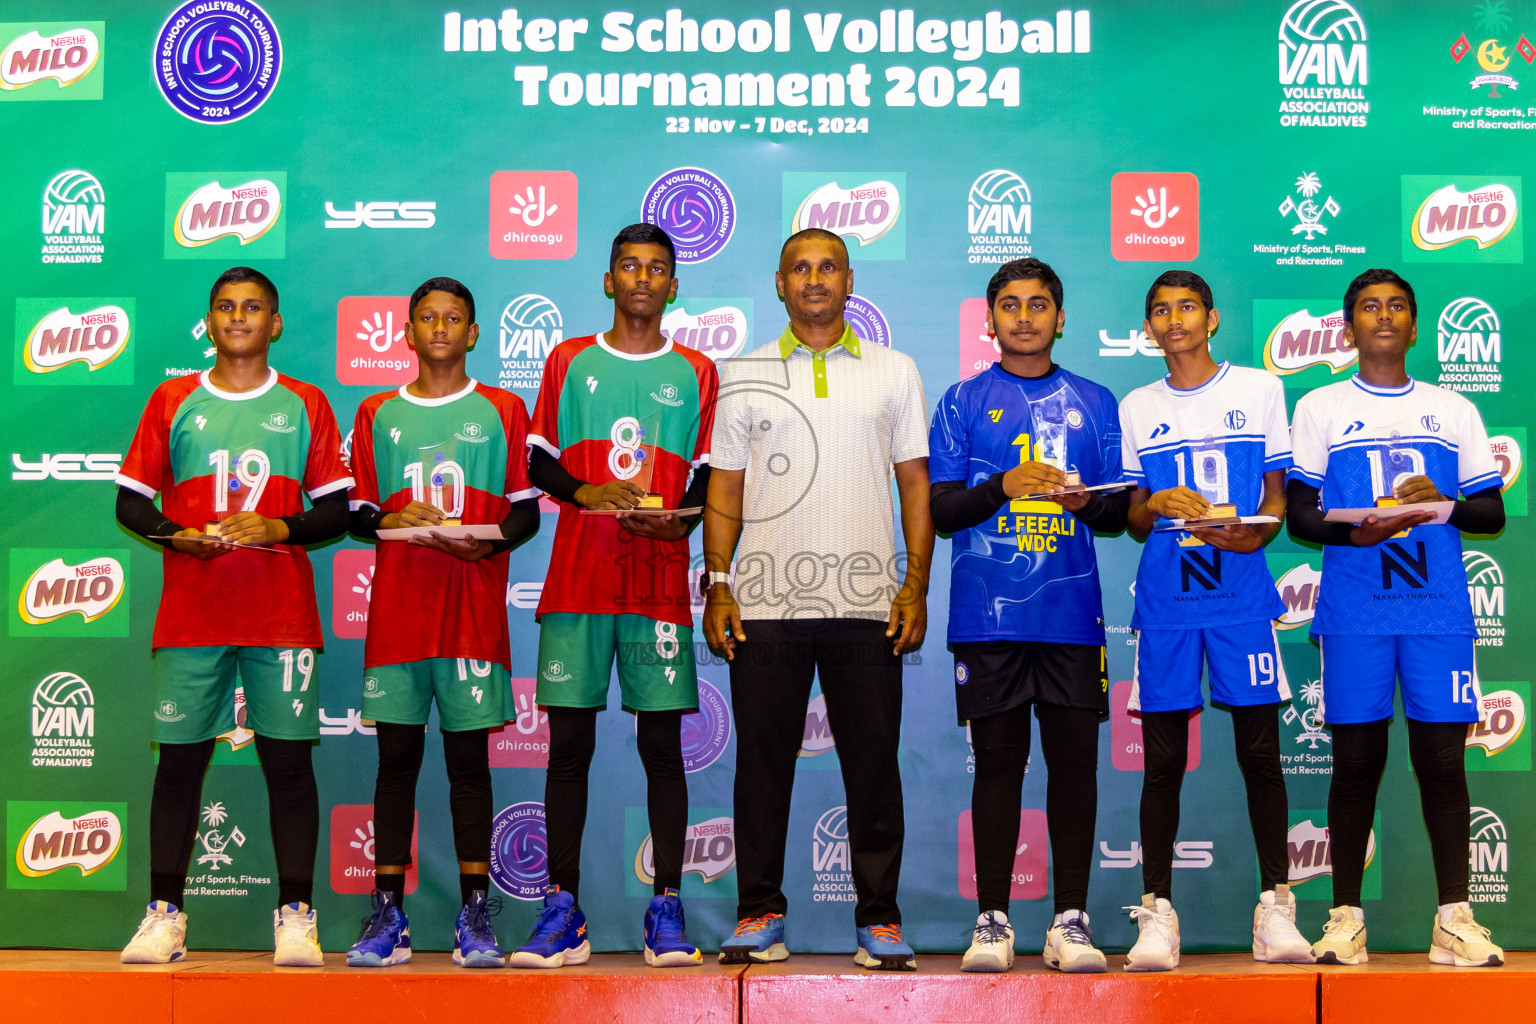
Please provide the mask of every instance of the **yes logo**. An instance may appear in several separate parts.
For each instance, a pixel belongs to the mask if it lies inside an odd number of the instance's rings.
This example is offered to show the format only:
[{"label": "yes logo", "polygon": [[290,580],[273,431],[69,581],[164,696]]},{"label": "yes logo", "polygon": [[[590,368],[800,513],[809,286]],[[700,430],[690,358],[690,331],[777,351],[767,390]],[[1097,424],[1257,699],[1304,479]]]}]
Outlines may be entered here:
[{"label": "yes logo", "polygon": [[15,383],[23,385],[42,384],[130,384],[133,379],[133,360],[121,358],[128,350],[135,301],[127,298],[108,299],[96,298],[17,299]]},{"label": "yes logo", "polygon": [[103,75],[100,63],[105,22],[52,23],[0,24],[0,40],[6,40],[0,52],[0,102],[7,100],[100,100],[103,96]]},{"label": "yes logo", "polygon": [[166,227],[164,253],[166,259],[235,259],[284,258],[286,249],[286,215],[283,197],[287,185],[285,172],[222,172],[166,174]]},{"label": "yes logo", "polygon": [[850,258],[896,260],[905,259],[905,220],[903,216],[903,195],[906,191],[906,175],[901,173],[838,172],[834,173],[785,172],[783,176],[783,198],[786,236],[808,228],[821,228],[843,237],[849,244]]}]

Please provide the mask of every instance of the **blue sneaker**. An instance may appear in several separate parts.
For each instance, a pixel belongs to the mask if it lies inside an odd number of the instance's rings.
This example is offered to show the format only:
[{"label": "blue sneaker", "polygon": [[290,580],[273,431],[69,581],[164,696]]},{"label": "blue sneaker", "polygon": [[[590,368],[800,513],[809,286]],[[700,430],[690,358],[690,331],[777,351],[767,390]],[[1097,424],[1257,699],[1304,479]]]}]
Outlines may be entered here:
[{"label": "blue sneaker", "polygon": [[718,962],[725,964],[765,963],[786,960],[790,954],[783,941],[785,920],[783,914],[771,913],[758,917],[741,919],[731,937],[721,944]]},{"label": "blue sneaker", "polygon": [[525,968],[554,968],[585,963],[590,958],[590,944],[587,938],[586,919],[570,893],[554,888],[547,890],[542,913],[530,932],[528,941],[513,953],[510,959],[510,966]]},{"label": "blue sneaker", "polygon": [[914,952],[902,937],[899,924],[858,927],[857,932],[858,949],[855,955],[855,963],[869,969],[910,971],[916,969]]},{"label": "blue sneaker", "polygon": [[408,962],[412,958],[408,918],[395,902],[391,894],[375,890],[373,894],[374,910],[371,915],[362,919],[363,930],[359,939],[347,952],[348,965],[354,967],[386,967]]},{"label": "blue sneaker", "polygon": [[661,896],[654,896],[650,901],[644,920],[645,943],[644,952],[646,965],[656,967],[693,966],[702,964],[702,953],[686,939],[684,912],[677,889],[667,888]]},{"label": "blue sneaker", "polygon": [[452,957],[455,964],[468,968],[500,968],[504,966],[503,955],[489,920],[491,908],[483,890],[473,890],[469,904],[462,906],[457,919],[454,946]]}]

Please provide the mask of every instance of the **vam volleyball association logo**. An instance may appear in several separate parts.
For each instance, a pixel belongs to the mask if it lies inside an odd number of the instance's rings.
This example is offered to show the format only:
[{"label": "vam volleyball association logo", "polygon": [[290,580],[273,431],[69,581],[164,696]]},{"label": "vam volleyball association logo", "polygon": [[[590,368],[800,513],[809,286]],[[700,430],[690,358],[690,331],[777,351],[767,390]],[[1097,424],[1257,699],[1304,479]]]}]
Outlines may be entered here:
[{"label": "vam volleyball association logo", "polygon": [[1364,88],[1368,83],[1367,29],[1357,10],[1343,0],[1296,0],[1282,16],[1278,36],[1278,76],[1282,91],[1279,122],[1284,126],[1325,127],[1366,127],[1370,107]]},{"label": "vam volleyball association logo", "polygon": [[1032,255],[1032,196],[1026,180],[1012,170],[994,169],[979,175],[971,185],[967,199],[967,228],[970,239],[967,255],[970,264],[999,264]]},{"label": "vam volleyball association logo", "polygon": [[229,3],[190,0],[176,8],[161,27],[154,50],[156,80],[164,99],[181,115],[200,123],[214,125],[232,123],[250,115],[263,105],[276,87],[282,68],[282,49],[278,30],[265,10],[251,0]]},{"label": "vam volleyball association logo", "polygon": [[542,379],[545,359],[564,338],[562,313],[550,298],[530,292],[516,297],[505,306],[499,319],[498,353],[501,364],[499,387],[537,390]]}]

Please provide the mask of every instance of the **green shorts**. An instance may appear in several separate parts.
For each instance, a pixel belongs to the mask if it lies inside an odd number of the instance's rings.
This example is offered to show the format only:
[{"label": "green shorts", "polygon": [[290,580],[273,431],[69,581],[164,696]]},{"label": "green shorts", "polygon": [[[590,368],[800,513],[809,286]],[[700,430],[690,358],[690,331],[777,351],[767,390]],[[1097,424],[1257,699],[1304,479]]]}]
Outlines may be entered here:
[{"label": "green shorts", "polygon": [[697,710],[698,690],[691,626],[662,622],[637,614],[547,613],[541,617],[536,703],[546,706],[606,709],[609,683],[616,654],[623,709],[628,711]]},{"label": "green shorts", "polygon": [[317,650],[309,648],[202,646],[198,647],[163,647],[154,652],[155,723],[152,738],[158,743],[199,743],[235,728],[234,696],[237,683],[243,687],[246,729],[273,739],[311,740],[319,738],[319,682],[316,670]]},{"label": "green shorts", "polygon": [[427,725],[433,699],[438,703],[440,730],[452,732],[498,727],[505,723],[510,694],[509,670],[497,662],[460,658],[430,658],[411,662],[365,668],[362,715],[364,719],[394,724]]}]

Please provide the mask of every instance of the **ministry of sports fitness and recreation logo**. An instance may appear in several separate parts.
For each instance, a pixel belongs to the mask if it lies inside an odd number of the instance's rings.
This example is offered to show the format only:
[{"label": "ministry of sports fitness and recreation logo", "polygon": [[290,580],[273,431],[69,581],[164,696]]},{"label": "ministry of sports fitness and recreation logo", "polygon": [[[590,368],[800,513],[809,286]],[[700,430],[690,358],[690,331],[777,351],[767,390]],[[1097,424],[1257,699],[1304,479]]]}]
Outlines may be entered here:
[{"label": "ministry of sports fitness and recreation logo", "polygon": [[1406,175],[1402,177],[1403,259],[1413,262],[1523,263],[1523,225],[1520,214],[1522,179],[1514,175],[1485,176]]},{"label": "ministry of sports fitness and recreation logo", "polygon": [[336,372],[339,383],[350,385],[388,386],[407,383],[415,378],[417,371],[417,356],[406,340],[409,318],[409,296],[345,296],[338,301],[336,319]]},{"label": "ministry of sports fitness and recreation logo", "polygon": [[1503,570],[1492,556],[1480,551],[1466,550],[1461,554],[1468,581],[1468,590],[1478,634],[1476,645],[1480,647],[1501,647],[1505,645],[1506,633],[1504,622],[1506,611],[1506,594]]},{"label": "ministry of sports fitness and recreation logo", "polygon": [[63,171],[53,177],[45,187],[42,206],[42,235],[41,262],[45,264],[68,264],[101,263],[103,258],[106,205],[104,191],[98,179],[84,170],[73,169]]},{"label": "ministry of sports fitness and recreation logo", "polygon": [[132,298],[70,297],[66,298],[20,298],[16,300],[16,351],[13,382],[23,385],[128,384],[133,382],[133,360],[121,358],[128,350],[135,304]]},{"label": "ministry of sports fitness and recreation logo", "polygon": [[890,325],[880,308],[871,301],[859,295],[849,295],[845,303],[844,312],[845,320],[852,329],[855,335],[866,342],[873,342],[887,348],[891,347],[892,337]]},{"label": "ministry of sports fitness and recreation logo", "polygon": [[[1332,877],[1333,871],[1333,847],[1325,811],[1290,809],[1289,814],[1290,825],[1287,833],[1288,881],[1298,899],[1327,899],[1331,897],[1330,887],[1317,880]],[[1377,838],[1381,828],[1380,810],[1374,816],[1368,837],[1361,893],[1363,899],[1380,900],[1382,895],[1382,869]]]},{"label": "ministry of sports fitness and recreation logo", "polygon": [[163,256],[168,259],[283,259],[286,251],[286,210],[283,198],[286,188],[286,172],[271,171],[215,171],[203,173],[170,172],[166,176],[166,222]]},{"label": "ministry of sports fitness and recreation logo", "polygon": [[1476,67],[1482,71],[1470,80],[1468,87],[1473,91],[1490,86],[1485,98],[1492,100],[1504,98],[1498,90],[1501,85],[1513,90],[1518,90],[1519,82],[1511,73],[1511,48],[1530,66],[1536,59],[1536,48],[1523,33],[1519,33],[1518,43],[1511,43],[1508,37],[1516,33],[1506,5],[1500,0],[1484,0],[1476,6],[1475,34],[1482,39],[1475,47],[1463,31],[1450,47],[1449,55],[1458,66],[1469,53],[1474,53]]},{"label": "ministry of sports fitness and recreation logo", "polygon": [[1328,383],[1355,365],[1358,354],[1344,336],[1346,321],[1337,299],[1287,300],[1255,299],[1254,304],[1254,362],[1285,379],[1286,387],[1309,388]]},{"label": "ministry of sports fitness and recreation logo", "polygon": [[1027,182],[1015,172],[1004,169],[993,169],[981,175],[971,184],[967,199],[967,230],[970,240],[967,252],[968,262],[972,264],[1000,264],[1032,255],[1032,196]]},{"label": "ministry of sports fitness and recreation logo", "polygon": [[1252,249],[1255,254],[1273,255],[1276,266],[1342,266],[1346,256],[1363,256],[1367,246],[1342,240],[1334,231],[1343,207],[1318,173],[1306,170],[1294,179],[1276,207],[1281,222],[1289,227],[1289,233],[1269,242],[1255,242]]},{"label": "ministry of sports fitness and recreation logo", "polygon": [[1278,75],[1283,94],[1279,109],[1281,126],[1366,127],[1369,111],[1365,87],[1368,83],[1368,55],[1366,26],[1355,8],[1342,0],[1296,0],[1282,16],[1278,34]]},{"label": "ministry of sports fitness and recreation logo", "polygon": [[199,123],[215,125],[233,123],[255,112],[272,95],[282,69],[282,49],[278,30],[265,10],[251,0],[190,0],[172,11],[157,35],[154,51],[156,81],[165,100],[180,114]]},{"label": "ministry of sports fitness and recreation logo", "polygon": [[[99,551],[30,549],[12,549],[10,560],[11,594],[17,614],[10,621],[10,635],[30,637],[53,636],[128,636],[126,550]],[[122,612],[112,614],[121,605]]]},{"label": "ministry of sports fitness and recreation logo", "polygon": [[1114,175],[1111,182],[1111,254],[1118,261],[1153,260],[1193,260],[1199,254],[1199,181],[1194,174],[1179,172],[1122,172]]},{"label": "ministry of sports fitness and recreation logo", "polygon": [[213,801],[203,807],[200,816],[204,830],[198,832],[196,838],[203,851],[196,859],[196,863],[212,872],[218,872],[233,865],[233,852],[237,852],[245,844],[246,836],[238,826],[229,822],[229,810],[221,801]]},{"label": "ministry of sports fitness and recreation logo", "polygon": [[[330,882],[332,890],[340,894],[369,894],[375,887],[375,825],[372,805],[342,804],[333,807],[330,816]],[[419,813],[414,816],[410,844],[410,861],[405,871],[404,890],[407,895],[416,891],[418,878],[418,843]]]},{"label": "ministry of sports fitness and recreation logo", "polygon": [[546,357],[564,340],[563,318],[560,310],[552,300],[543,295],[528,293],[516,297],[507,304],[500,316],[498,334],[498,354],[500,361],[499,387],[536,390],[540,387]]},{"label": "ministry of sports fitness and recreation logo", "polygon": [[1282,748],[1281,758],[1284,774],[1326,776],[1332,772],[1331,735],[1325,727],[1323,717],[1324,707],[1322,682],[1320,678],[1308,678],[1299,688],[1296,699],[1287,706],[1281,716],[1283,722],[1296,730],[1290,748]]},{"label": "ministry of sports fitness and recreation logo", "polygon": [[[1010,878],[1010,898],[1031,900],[1045,898],[1048,890],[1048,850],[1049,844],[1046,814],[1041,809],[1021,808],[1020,824]],[[970,900],[978,898],[971,813],[967,808],[958,817],[958,890],[961,897]]]},{"label": "ministry of sports fitness and recreation logo", "polygon": [[1490,304],[1480,298],[1465,296],[1448,302],[1438,317],[1436,333],[1436,355],[1440,366],[1436,383],[1446,389],[1466,393],[1498,393],[1501,389],[1502,328],[1499,315]]},{"label": "ministry of sports fitness and recreation logo", "polygon": [[857,896],[851,875],[851,855],[848,836],[847,808],[844,804],[827,809],[818,819],[813,829],[811,848],[812,858],[812,902],[855,903]]},{"label": "ministry of sports fitness and recreation logo", "polygon": [[906,222],[903,199],[907,192],[905,172],[784,172],[783,177],[783,202],[785,236],[810,228],[820,228],[841,236],[847,245],[852,260],[897,260],[905,258]]},{"label": "ministry of sports fitness and recreation logo", "polygon": [[534,801],[525,801],[505,807],[493,818],[490,876],[497,886],[515,898],[528,901],[542,900],[548,884],[547,838],[543,803]]},{"label": "ministry of sports fitness and recreation logo", "polygon": [[1531,740],[1525,731],[1530,700],[1530,684],[1526,682],[1499,682],[1481,681],[1482,696],[1479,706],[1479,720],[1467,728],[1465,764],[1468,771],[1529,771],[1531,767]]},{"label": "ministry of sports fitness and recreation logo", "polygon": [[[734,821],[728,809],[696,808],[690,811],[690,815],[703,815],[703,820],[689,823],[684,839],[682,872],[684,897],[734,898],[736,894],[732,872],[735,865]],[[625,808],[625,829],[626,849],[633,849],[632,870],[625,878],[625,896],[650,896],[655,873],[653,840],[648,830],[648,813],[646,808]],[[690,875],[697,877],[698,883],[690,879]]]},{"label": "ministry of sports fitness and recreation logo", "polygon": [[576,254],[578,215],[578,178],[572,171],[508,170],[493,173],[489,185],[489,250],[492,257],[499,259],[568,259]]},{"label": "ministry of sports fitness and recreation logo", "polygon": [[1510,895],[1509,875],[1510,873],[1508,831],[1500,816],[1488,807],[1472,806],[1470,810],[1469,833],[1469,873],[1468,903],[1508,903]]},{"label": "ministry of sports fitness and recreation logo", "polygon": [[124,891],[126,887],[126,858],[119,857],[123,845],[127,803],[117,802],[6,801],[7,848],[12,851],[6,866],[6,882],[9,889],[31,889]]},{"label": "ministry of sports fitness and recreation logo", "polygon": [[34,767],[91,767],[94,759],[94,695],[88,683],[76,673],[60,671],[49,674],[41,680],[33,692],[31,712],[31,734],[33,741],[31,762]]},{"label": "ministry of sports fitness and recreation logo", "polygon": [[664,229],[673,241],[678,265],[702,263],[721,252],[730,241],[736,224],[736,203],[729,188],[721,178],[707,170],[695,167],[680,167],[667,172],[656,179],[646,190],[641,202],[641,220]]},{"label": "ministry of sports fitness and recreation logo", "polygon": [[717,761],[725,752],[732,734],[732,720],[729,708],[721,691],[701,677],[698,681],[698,712],[684,715],[681,720],[681,748],[685,771],[691,773],[703,770]]},{"label": "ministry of sports fitness and recreation logo", "polygon": [[105,35],[105,22],[0,23],[0,40],[5,40],[0,52],[0,102],[11,100],[98,100],[102,98],[104,74],[101,59]]},{"label": "ministry of sports fitness and recreation logo", "polygon": [[[717,299],[678,299],[662,319],[661,332],[675,343],[699,351],[717,362],[736,356],[747,349],[753,300],[742,298]],[[689,305],[699,312],[690,312]]]}]

